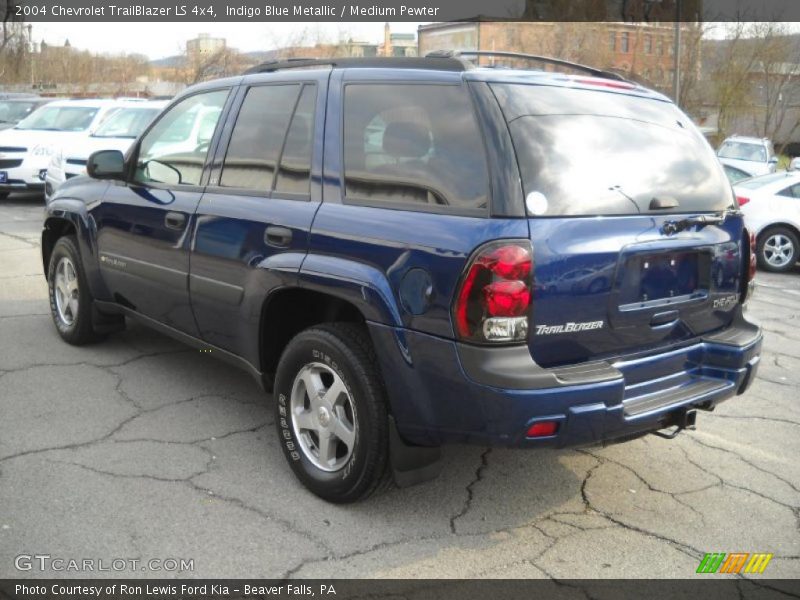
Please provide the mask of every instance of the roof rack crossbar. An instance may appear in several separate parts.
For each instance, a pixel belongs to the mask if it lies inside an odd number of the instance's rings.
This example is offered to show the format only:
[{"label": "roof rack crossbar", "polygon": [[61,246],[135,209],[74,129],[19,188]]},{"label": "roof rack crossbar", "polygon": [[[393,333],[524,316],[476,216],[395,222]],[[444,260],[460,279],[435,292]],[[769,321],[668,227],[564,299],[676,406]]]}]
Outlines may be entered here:
[{"label": "roof rack crossbar", "polygon": [[429,58],[407,57],[366,57],[360,58],[344,57],[322,58],[294,58],[266,61],[245,71],[244,75],[259,73],[265,73],[288,69],[293,69],[314,67],[369,68],[435,69],[453,71],[462,71],[474,68],[471,62],[457,57],[447,57],[443,56]]},{"label": "roof rack crossbar", "polygon": [[441,58],[492,57],[522,59],[531,60],[547,64],[569,68],[585,72],[596,77],[626,82],[629,80],[616,73],[582,64],[552,57],[512,52],[492,51],[465,51],[440,50],[426,54],[426,57],[433,58]]}]

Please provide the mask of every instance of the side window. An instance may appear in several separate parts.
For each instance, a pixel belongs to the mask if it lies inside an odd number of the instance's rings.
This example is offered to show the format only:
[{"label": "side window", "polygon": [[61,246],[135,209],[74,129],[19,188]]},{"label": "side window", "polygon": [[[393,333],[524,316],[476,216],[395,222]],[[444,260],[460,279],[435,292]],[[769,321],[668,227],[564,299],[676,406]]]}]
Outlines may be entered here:
[{"label": "side window", "polygon": [[488,180],[486,161],[482,140],[467,91],[459,85],[386,84],[351,84],[346,87],[344,111],[344,149],[345,191],[347,199],[406,206],[451,208],[455,210],[487,208]]},{"label": "side window", "polygon": [[199,185],[209,146],[229,92],[225,89],[189,96],[170,109],[143,138],[140,147],[134,180],[141,183],[160,183],[190,185]]},{"label": "side window", "polygon": [[777,195],[783,196],[791,198],[795,198],[800,199],[800,184],[797,184],[786,188],[778,192]]},{"label": "side window", "polygon": [[298,84],[252,86],[248,91],[237,117],[223,164],[220,180],[220,186],[243,188],[267,193],[273,188],[273,182],[286,135],[302,86]]},{"label": "side window", "polygon": [[281,192],[308,194],[310,190],[310,174],[313,134],[314,130],[314,113],[316,102],[316,85],[305,85],[301,96],[298,102],[285,142],[276,181],[275,190]]}]

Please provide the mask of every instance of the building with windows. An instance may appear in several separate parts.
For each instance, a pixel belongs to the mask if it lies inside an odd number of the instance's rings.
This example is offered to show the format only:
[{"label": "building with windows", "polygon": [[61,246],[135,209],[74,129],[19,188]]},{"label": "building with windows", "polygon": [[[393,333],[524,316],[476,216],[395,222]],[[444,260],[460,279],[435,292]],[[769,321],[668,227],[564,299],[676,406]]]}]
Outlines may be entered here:
[{"label": "building with windows", "polygon": [[[505,51],[550,56],[619,72],[663,91],[671,91],[674,65],[675,27],[673,23],[642,22],[511,22],[474,21],[453,23],[434,23],[420,26],[418,31],[419,54],[423,56],[435,50],[454,50]],[[681,27],[682,39],[682,68],[699,70],[699,43],[701,32],[695,23],[682,23]],[[490,64],[491,59],[483,59]]]},{"label": "building with windows", "polygon": [[197,38],[186,41],[186,53],[190,58],[194,57],[199,58],[212,55],[226,49],[226,39],[222,38],[212,37],[207,33],[200,33]]}]

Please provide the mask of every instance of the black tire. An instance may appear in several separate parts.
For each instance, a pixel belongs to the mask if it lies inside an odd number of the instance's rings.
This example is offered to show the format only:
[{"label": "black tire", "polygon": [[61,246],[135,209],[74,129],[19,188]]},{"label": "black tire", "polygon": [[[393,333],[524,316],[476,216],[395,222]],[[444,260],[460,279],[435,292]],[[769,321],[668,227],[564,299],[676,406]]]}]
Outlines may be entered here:
[{"label": "black tire", "polygon": [[[276,427],[283,452],[296,476],[312,493],[330,502],[339,503],[355,502],[390,484],[388,415],[385,390],[368,333],[363,326],[349,323],[331,323],[313,327],[302,332],[290,341],[280,359],[275,379]],[[292,392],[305,369],[329,369],[328,378],[337,373],[347,393],[338,397],[352,404],[354,440],[352,446],[336,441],[337,452],[345,449],[342,466],[332,471],[327,471],[314,464],[315,456],[309,445],[313,445],[313,432],[306,430],[302,432],[303,440],[299,439],[296,424],[298,418],[292,408]],[[309,399],[309,395],[302,392],[305,387],[303,383],[295,397]],[[318,415],[311,406],[304,414]]]},{"label": "black tire", "polygon": [[10,194],[10,192],[0,192],[0,200],[4,200],[7,199]]},{"label": "black tire", "polygon": [[[797,235],[791,230],[784,227],[772,227],[761,233],[758,239],[757,246],[757,259],[759,267],[767,271],[779,273],[792,270],[797,262],[800,250],[800,246]],[[784,247],[792,246],[789,254],[781,258],[783,264],[777,264],[774,257],[771,263],[768,254],[774,256],[774,251],[770,251],[772,240],[781,239],[787,243]]]},{"label": "black tire", "polygon": [[[97,341],[103,337],[93,331],[92,320],[92,299],[78,249],[76,238],[72,236],[65,236],[58,239],[51,254],[47,274],[51,314],[58,333],[67,342],[74,345],[81,345]],[[57,285],[56,278],[62,261],[70,261],[64,266],[72,266],[77,284],[77,289],[70,292],[72,298],[77,299],[77,310],[73,313],[68,309],[59,310],[59,301],[57,297]],[[67,312],[68,320],[62,313]]]}]

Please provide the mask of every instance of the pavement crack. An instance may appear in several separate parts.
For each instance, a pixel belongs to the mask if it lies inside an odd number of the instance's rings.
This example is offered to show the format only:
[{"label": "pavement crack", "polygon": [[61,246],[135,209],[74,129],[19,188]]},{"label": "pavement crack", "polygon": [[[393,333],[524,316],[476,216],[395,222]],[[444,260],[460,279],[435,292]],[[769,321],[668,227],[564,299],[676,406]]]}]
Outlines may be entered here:
[{"label": "pavement crack", "polygon": [[450,519],[450,530],[452,534],[457,534],[456,521],[464,516],[470,510],[474,495],[474,486],[483,479],[485,470],[488,466],[488,457],[493,448],[487,448],[481,455],[481,461],[475,472],[474,478],[466,487],[467,497],[460,511]]}]

